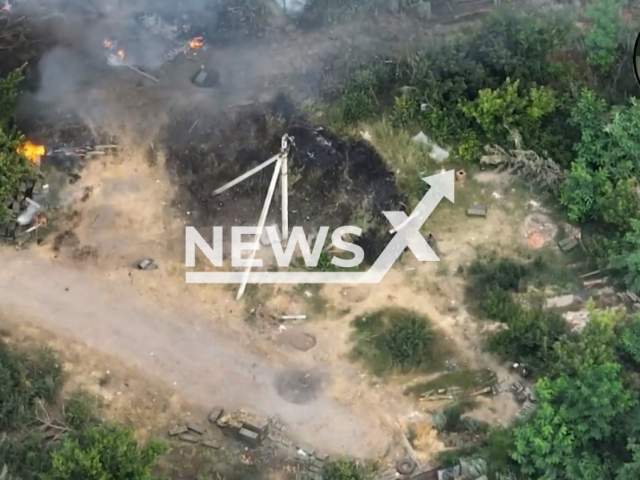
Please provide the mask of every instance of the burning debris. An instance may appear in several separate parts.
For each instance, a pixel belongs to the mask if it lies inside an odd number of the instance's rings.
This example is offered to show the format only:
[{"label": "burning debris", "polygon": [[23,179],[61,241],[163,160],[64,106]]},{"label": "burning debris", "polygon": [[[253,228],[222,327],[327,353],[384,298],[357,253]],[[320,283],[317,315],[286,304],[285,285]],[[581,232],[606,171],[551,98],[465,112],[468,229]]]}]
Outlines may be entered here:
[{"label": "burning debris", "polygon": [[46,154],[46,147],[43,145],[36,144],[30,141],[26,141],[18,147],[17,152],[25,157],[34,164],[39,165],[42,157]]},{"label": "burning debris", "polygon": [[52,151],[47,152],[47,156],[70,156],[82,158],[88,158],[96,156],[102,156],[116,153],[119,146],[115,144],[107,144],[103,145],[98,145],[82,147],[66,147],[50,150]]},{"label": "burning debris", "polygon": [[186,55],[197,50],[206,48],[204,37],[196,37],[176,46],[170,50],[166,53],[165,58],[170,61],[174,60],[181,54]]},{"label": "burning debris", "polygon": [[108,64],[111,66],[124,66],[125,62],[126,54],[124,49],[119,46],[117,41],[109,39],[103,40],[103,45],[107,59]]},{"label": "burning debris", "polygon": [[190,49],[194,49],[192,50],[198,49],[204,46],[204,38],[202,37],[195,37],[187,42]]}]

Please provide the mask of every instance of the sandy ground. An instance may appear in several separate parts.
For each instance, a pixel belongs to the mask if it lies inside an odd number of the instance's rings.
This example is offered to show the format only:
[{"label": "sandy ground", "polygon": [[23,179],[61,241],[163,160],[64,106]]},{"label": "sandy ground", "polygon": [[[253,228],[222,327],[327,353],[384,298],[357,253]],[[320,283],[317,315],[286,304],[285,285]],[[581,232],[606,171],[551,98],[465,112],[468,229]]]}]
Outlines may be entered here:
[{"label": "sandy ground", "polygon": [[[81,340],[97,350],[110,354],[153,375],[171,385],[187,398],[202,406],[224,405],[230,408],[249,407],[271,414],[278,413],[291,424],[292,432],[301,438],[312,440],[317,447],[332,453],[346,452],[360,456],[375,455],[385,448],[384,435],[376,434],[376,425],[369,424],[326,396],[322,396],[309,405],[292,405],[278,396],[273,386],[275,377],[282,367],[256,355],[217,329],[196,318],[186,305],[180,306],[181,314],[154,307],[124,283],[107,278],[100,279],[93,275],[39,258],[27,250],[14,255],[3,251],[0,256],[3,267],[0,277],[0,302],[9,317],[32,321],[51,329]],[[297,362],[289,367],[305,368]]]}]

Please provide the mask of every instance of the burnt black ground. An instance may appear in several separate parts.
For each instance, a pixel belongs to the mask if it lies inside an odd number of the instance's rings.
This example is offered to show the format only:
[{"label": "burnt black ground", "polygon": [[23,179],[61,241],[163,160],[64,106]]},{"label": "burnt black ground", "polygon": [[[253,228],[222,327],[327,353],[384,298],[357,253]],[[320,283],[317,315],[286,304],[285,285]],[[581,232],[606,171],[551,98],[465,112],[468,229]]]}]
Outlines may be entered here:
[{"label": "burnt black ground", "polygon": [[[167,154],[167,167],[181,189],[177,200],[182,209],[189,209],[195,227],[208,228],[212,226],[256,225],[273,171],[270,167],[216,198],[211,192],[279,152],[282,134],[288,133],[294,141],[290,158],[290,188],[289,209],[291,226],[303,226],[307,232],[325,225],[334,228],[345,225],[357,225],[365,229],[358,242],[364,248],[366,261],[374,261],[389,240],[386,232],[390,226],[381,212],[388,210],[399,210],[403,199],[397,189],[393,173],[388,171],[379,153],[369,144],[359,139],[341,138],[329,131],[307,123],[284,96],[280,96],[270,103],[246,109],[228,117],[225,124],[219,116],[209,119],[209,125],[200,117],[196,128],[187,134],[196,120],[188,113],[175,114],[175,118],[165,130],[162,141]],[[276,213],[277,199],[270,210]]]}]

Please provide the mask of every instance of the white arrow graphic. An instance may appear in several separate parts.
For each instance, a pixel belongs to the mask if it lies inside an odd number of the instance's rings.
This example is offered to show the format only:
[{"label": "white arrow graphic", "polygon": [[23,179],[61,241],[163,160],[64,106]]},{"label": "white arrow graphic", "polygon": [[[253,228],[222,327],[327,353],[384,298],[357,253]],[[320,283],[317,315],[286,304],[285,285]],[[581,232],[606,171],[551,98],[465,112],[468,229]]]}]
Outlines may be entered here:
[{"label": "white arrow graphic", "polygon": [[[419,261],[439,261],[438,257],[418,231],[444,197],[454,203],[454,170],[422,178],[431,187],[418,204],[409,217],[404,213],[397,211],[383,212],[397,232],[385,249],[367,272],[253,272],[248,283],[279,283],[283,284],[314,283],[379,283],[390,269],[404,250],[409,247]],[[186,283],[223,283],[238,284],[242,283],[243,272],[186,272]]]}]

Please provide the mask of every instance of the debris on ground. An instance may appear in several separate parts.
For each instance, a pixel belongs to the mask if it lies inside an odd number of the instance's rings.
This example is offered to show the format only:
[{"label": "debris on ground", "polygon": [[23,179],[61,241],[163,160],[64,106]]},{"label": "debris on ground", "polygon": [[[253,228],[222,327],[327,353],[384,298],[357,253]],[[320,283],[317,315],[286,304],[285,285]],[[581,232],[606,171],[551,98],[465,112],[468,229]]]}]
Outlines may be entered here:
[{"label": "debris on ground", "polygon": [[194,423],[187,423],[187,429],[191,431],[196,433],[200,435],[205,434],[203,433],[207,430],[204,427],[198,424]]},{"label": "debris on ground", "polygon": [[185,442],[195,444],[199,442],[201,440],[198,436],[188,433],[184,433],[186,434],[180,434],[179,439]]},{"label": "debris on ground", "polygon": [[155,270],[159,267],[158,266],[154,261],[153,259],[145,259],[139,262],[138,262],[137,266],[139,270],[144,270],[146,271]]},{"label": "debris on ground", "polygon": [[581,310],[577,311],[572,311],[564,313],[563,317],[570,327],[570,330],[575,333],[581,333],[584,329],[589,321],[590,313],[588,310]]},{"label": "debris on ground", "polygon": [[524,227],[524,237],[529,248],[534,249],[539,249],[551,243],[556,235],[558,230],[557,225],[546,215],[539,213],[534,213],[526,217],[523,223]]},{"label": "debris on ground", "polygon": [[224,412],[224,409],[221,407],[215,407],[212,411],[208,418],[210,422],[216,424],[217,422]]},{"label": "debris on ground", "polygon": [[0,236],[17,242],[22,245],[32,237],[28,234],[35,233],[38,240],[38,230],[47,225],[47,218],[45,211],[49,205],[49,186],[43,184],[42,179],[38,178],[22,182],[15,197],[9,200],[6,205],[11,214],[8,220],[0,225]]},{"label": "debris on ground", "polygon": [[544,304],[544,309],[552,309],[556,308],[560,309],[573,307],[572,306],[577,303],[581,303],[581,298],[573,294],[569,294],[545,299]]},{"label": "debris on ground", "polygon": [[486,218],[487,214],[487,207],[483,205],[477,204],[473,204],[473,205],[469,207],[467,211],[467,215],[473,217],[479,217]]},{"label": "debris on ground", "polygon": [[[268,418],[261,414],[245,409],[241,409],[221,416],[216,423],[221,428],[239,435],[241,430],[247,430],[256,434],[259,441],[261,441],[269,435],[269,422]],[[251,436],[243,435],[243,438],[247,439]]]},{"label": "debris on ground", "polygon": [[186,425],[181,425],[169,429],[168,434],[173,437],[189,432],[187,431],[189,430]]},{"label": "debris on ground", "polygon": [[445,150],[436,144],[425,134],[421,131],[411,139],[414,142],[423,145],[430,148],[429,155],[430,158],[439,164],[445,162],[449,157],[449,152]]},{"label": "debris on ground", "polygon": [[562,252],[567,253],[575,248],[579,244],[578,240],[574,237],[567,237],[557,243],[559,247]]},{"label": "debris on ground", "polygon": [[409,475],[413,473],[416,469],[417,465],[412,459],[408,458],[399,458],[396,463],[396,469],[399,474],[404,475]]}]

